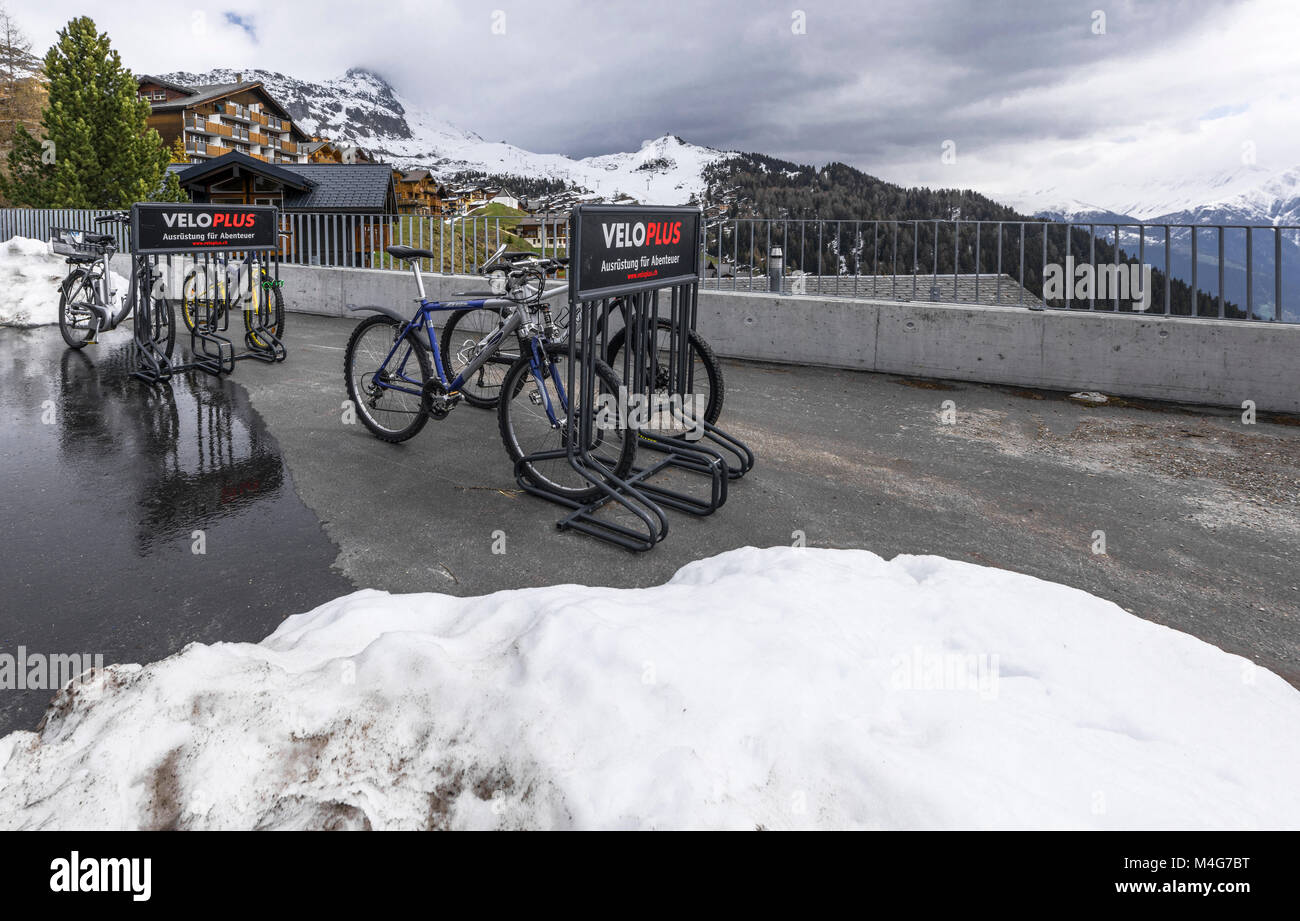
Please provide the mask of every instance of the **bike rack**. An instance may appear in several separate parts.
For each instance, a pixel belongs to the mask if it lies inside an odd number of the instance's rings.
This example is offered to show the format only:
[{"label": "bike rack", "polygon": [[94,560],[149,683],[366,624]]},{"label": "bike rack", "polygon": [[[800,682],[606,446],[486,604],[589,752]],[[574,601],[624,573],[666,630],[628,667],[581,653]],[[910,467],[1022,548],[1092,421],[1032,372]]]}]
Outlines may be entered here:
[{"label": "bike rack", "polygon": [[[579,436],[566,438],[565,448],[526,456],[515,465],[516,481],[522,490],[570,509],[556,527],[588,534],[634,551],[648,551],[669,534],[669,523],[664,507],[700,517],[711,515],[727,502],[729,481],[740,479],[754,467],[754,454],[745,444],[719,427],[700,420],[690,433],[698,438],[639,429],[638,450],[651,450],[660,456],[633,469],[626,479],[615,477],[607,464],[594,455],[597,408],[589,395],[596,394],[595,362],[607,353],[611,297],[622,297],[625,338],[621,367],[614,369],[624,384],[628,404],[635,394],[645,407],[653,407],[656,394],[694,394],[694,385],[688,335],[695,330],[699,287],[698,241],[701,216],[699,209],[632,206],[583,205],[571,215],[570,242],[568,364],[569,425]],[[529,480],[524,468],[528,462],[566,457],[575,471],[604,494],[586,505]],[[667,470],[679,470],[702,478],[700,495],[651,481]],[[597,513],[615,504],[636,518],[636,525],[619,522]],[[666,349],[662,339],[661,316],[668,320]],[[662,368],[657,357],[666,350],[668,367]]]},{"label": "bike rack", "polygon": [[[175,373],[196,370],[216,376],[233,372],[237,361],[251,359],[275,363],[287,358],[287,350],[271,329],[275,319],[268,307],[272,287],[279,285],[279,211],[276,207],[137,203],[131,208],[132,256],[152,259],[145,290],[136,292],[135,318],[136,376],[152,384],[167,380]],[[168,299],[184,303],[186,285],[192,276],[196,292],[192,303],[191,360],[186,363],[171,362],[148,333],[152,326],[150,290],[158,273],[159,258],[166,258],[168,280],[175,281],[172,258],[177,255],[199,257],[180,284],[180,292],[165,292],[164,296],[178,294]],[[275,274],[269,288],[251,272],[234,272],[240,290],[234,290],[230,268],[261,252]],[[243,352],[238,350],[228,334],[231,314],[237,309],[252,317],[253,326],[245,328]],[[245,295],[253,301],[251,312],[241,306]]]}]

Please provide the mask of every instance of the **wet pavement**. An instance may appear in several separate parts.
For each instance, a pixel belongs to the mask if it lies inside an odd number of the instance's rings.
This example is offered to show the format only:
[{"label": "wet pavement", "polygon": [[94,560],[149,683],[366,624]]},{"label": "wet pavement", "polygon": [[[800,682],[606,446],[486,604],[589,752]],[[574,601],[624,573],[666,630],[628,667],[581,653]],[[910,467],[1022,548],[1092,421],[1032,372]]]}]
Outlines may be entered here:
[{"label": "wet pavement", "polygon": [[[799,531],[810,546],[864,548],[890,559],[898,553],[932,554],[1013,570],[1084,589],[1140,615],[1253,659],[1300,686],[1300,428],[1294,419],[1264,419],[1244,426],[1239,411],[1122,402],[1098,408],[1075,405],[1063,395],[962,383],[907,380],[893,375],[727,361],[723,427],[745,439],[759,456],[756,470],[732,487],[727,505],[707,519],[671,512],[669,537],[650,553],[635,555],[576,533],[555,530],[561,508],[520,492],[502,446],[495,414],[463,406],[400,446],[379,442],[359,424],[343,424],[343,349],[356,320],[292,315],[285,365],[243,364],[234,375],[277,437],[300,494],[340,547],[339,567],[356,585],[396,591],[435,591],[467,596],[523,586],[568,583],[633,587],[660,584],[686,563],[737,547],[789,545]],[[1098,531],[1105,531],[1106,554],[1093,553]],[[951,426],[941,412],[946,399],[956,407]]]},{"label": "wet pavement", "polygon": [[[178,376],[168,385],[151,388],[129,376],[129,330],[114,333],[82,351],[68,350],[55,327],[30,330],[0,329],[0,482],[5,483],[0,541],[0,653],[103,655],[105,662],[151,662],[178,651],[190,642],[260,641],[286,617],[353,590],[350,582],[331,566],[338,553],[313,513],[298,499],[278,446],[238,385],[195,374]],[[0,733],[36,725],[52,692],[0,688]]]},{"label": "wet pavement", "polygon": [[[472,595],[525,586],[570,583],[635,587],[662,583],[685,563],[738,547],[788,544],[800,533],[810,546],[863,548],[880,554],[929,553],[1013,570],[1074,586],[1269,667],[1300,687],[1300,428],[1292,418],[1243,425],[1237,411],[1119,402],[1097,408],[1076,405],[1058,394],[834,370],[724,361],[728,395],[721,425],[746,440],[759,456],[756,470],[732,488],[728,504],[709,519],[670,513],[671,532],[652,553],[637,555],[555,527],[562,510],[518,490],[492,413],[463,406],[403,445],[387,445],[344,419],[343,348],[356,321],[291,315],[284,364],[242,363],[226,381],[190,374],[155,392],[129,377],[126,331],[83,353],[67,351],[56,329],[0,330],[0,472],[6,485],[0,544],[0,650],[101,653],[107,661],[154,661],[194,641],[258,641],[288,616],[360,587]],[[0,690],[0,732],[34,726],[50,693]],[[194,531],[204,531],[206,554],[193,554]],[[1106,553],[1094,553],[1098,531],[1105,531]],[[945,400],[953,400],[955,416],[945,424]]]}]

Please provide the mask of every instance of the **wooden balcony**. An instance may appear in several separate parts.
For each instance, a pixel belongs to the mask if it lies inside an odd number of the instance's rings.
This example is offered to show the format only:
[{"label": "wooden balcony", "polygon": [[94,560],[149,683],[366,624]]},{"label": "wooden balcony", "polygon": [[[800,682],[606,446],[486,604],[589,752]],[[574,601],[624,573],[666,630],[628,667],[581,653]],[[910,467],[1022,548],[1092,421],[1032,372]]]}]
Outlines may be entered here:
[{"label": "wooden balcony", "polygon": [[206,144],[206,155],[210,157],[218,157],[230,152],[230,148],[219,144]]},{"label": "wooden balcony", "polygon": [[296,155],[298,152],[298,145],[294,142],[285,140],[280,147],[282,153]]},{"label": "wooden balcony", "polygon": [[233,130],[231,126],[219,124],[210,124],[213,133],[221,137],[230,138],[233,136]]},{"label": "wooden balcony", "polygon": [[270,138],[265,134],[260,134],[255,132],[251,132],[249,138],[250,143],[261,146],[266,146],[270,144]]}]

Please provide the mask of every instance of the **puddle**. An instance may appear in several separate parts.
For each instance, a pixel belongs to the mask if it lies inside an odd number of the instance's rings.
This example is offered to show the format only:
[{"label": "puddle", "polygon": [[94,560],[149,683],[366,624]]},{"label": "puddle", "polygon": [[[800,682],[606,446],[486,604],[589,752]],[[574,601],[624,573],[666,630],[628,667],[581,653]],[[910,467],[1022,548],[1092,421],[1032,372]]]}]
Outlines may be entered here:
[{"label": "puddle", "polygon": [[[79,352],[67,349],[56,329],[0,330],[0,480],[6,485],[0,547],[0,654],[19,654],[104,656],[104,662],[149,662],[196,642],[260,640],[284,618],[352,590],[351,584],[331,566],[338,553],[313,513],[298,499],[277,446],[237,385],[196,374],[180,375],[168,385],[150,387],[131,377],[130,334],[110,337]],[[0,734],[36,725],[52,691],[5,688],[0,688]]]}]

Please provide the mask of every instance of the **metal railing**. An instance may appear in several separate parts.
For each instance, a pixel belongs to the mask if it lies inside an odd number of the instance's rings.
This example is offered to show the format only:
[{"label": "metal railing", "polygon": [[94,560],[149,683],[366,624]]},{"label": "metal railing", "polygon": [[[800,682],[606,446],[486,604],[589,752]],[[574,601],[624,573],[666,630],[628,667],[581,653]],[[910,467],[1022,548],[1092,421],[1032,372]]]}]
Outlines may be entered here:
[{"label": "metal railing", "polygon": [[[883,221],[727,219],[708,221],[702,248],[705,289],[937,302],[1284,322],[1300,322],[1300,226],[1066,223],[1043,221],[1007,222],[951,220]],[[402,270],[404,266],[384,251],[397,243],[429,250],[435,255],[422,261],[423,272],[469,274],[500,245],[556,257],[567,254],[568,214],[517,216],[311,213],[284,212],[280,222],[289,235],[280,254],[286,263],[317,266]],[[95,229],[92,218],[106,211],[0,209],[0,242],[16,235],[48,240],[53,226]],[[1142,277],[1141,301],[1117,284],[1122,267],[1132,279]],[[774,249],[781,250],[778,281]]]},{"label": "metal railing", "polygon": [[[913,220],[909,221],[783,220],[738,218],[709,220],[704,243],[705,289],[742,291],[777,290],[776,271],[782,293],[1087,310],[1300,323],[1300,225],[1223,225],[1082,223],[1037,221]],[[1123,268],[1142,279],[1139,303],[1117,282]]]},{"label": "metal railing", "polygon": [[384,252],[389,245],[403,245],[429,250],[435,257],[421,260],[421,271],[449,274],[471,274],[504,242],[512,251],[533,251],[546,256],[567,255],[568,215],[543,216],[540,235],[519,232],[520,216],[464,216],[413,214],[388,215],[303,213],[289,212],[282,214],[282,230],[289,232],[282,253],[285,263],[338,267],[403,270],[407,267]]}]

